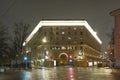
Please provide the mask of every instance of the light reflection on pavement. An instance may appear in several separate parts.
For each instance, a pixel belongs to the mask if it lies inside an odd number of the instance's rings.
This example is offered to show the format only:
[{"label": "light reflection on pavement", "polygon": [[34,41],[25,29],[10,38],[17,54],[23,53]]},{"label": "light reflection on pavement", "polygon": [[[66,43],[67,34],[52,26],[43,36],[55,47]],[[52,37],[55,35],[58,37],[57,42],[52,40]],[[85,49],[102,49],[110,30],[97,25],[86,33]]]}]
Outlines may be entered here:
[{"label": "light reflection on pavement", "polygon": [[0,80],[119,80],[120,78],[120,71],[119,73],[117,72],[116,71],[116,70],[101,68],[89,68],[73,67],[66,66],[63,66],[59,67],[49,68],[41,69],[25,70],[19,70],[9,71],[4,73],[0,73]]}]

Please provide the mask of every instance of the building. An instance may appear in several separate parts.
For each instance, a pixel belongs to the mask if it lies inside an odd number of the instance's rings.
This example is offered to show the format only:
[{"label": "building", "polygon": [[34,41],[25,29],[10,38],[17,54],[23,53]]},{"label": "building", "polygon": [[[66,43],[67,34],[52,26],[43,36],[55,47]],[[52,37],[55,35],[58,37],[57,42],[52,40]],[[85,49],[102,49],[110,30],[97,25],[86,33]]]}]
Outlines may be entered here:
[{"label": "building", "polygon": [[116,68],[120,68],[120,9],[118,9],[113,11],[109,14],[115,17],[115,21],[114,34],[114,57],[115,61],[114,59],[114,65]]},{"label": "building", "polygon": [[101,55],[101,46],[102,42],[101,41],[97,35],[90,26],[85,20],[44,20],[39,23],[28,37],[23,44],[26,48],[27,52],[31,51],[32,58],[31,59],[33,64],[36,65],[42,65],[46,66],[57,65],[66,65],[83,66],[97,66],[99,62],[100,63],[102,62]]}]

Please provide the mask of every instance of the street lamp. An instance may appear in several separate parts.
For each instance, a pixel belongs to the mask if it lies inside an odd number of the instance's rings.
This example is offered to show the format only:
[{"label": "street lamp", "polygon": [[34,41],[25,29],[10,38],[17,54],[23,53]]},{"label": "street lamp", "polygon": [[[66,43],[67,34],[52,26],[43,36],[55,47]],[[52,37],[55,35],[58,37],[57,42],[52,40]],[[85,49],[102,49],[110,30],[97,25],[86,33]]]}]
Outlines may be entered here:
[{"label": "street lamp", "polygon": [[[44,54],[45,49],[44,51],[45,47],[43,45],[43,57],[42,62],[43,60],[43,67],[44,65],[45,61],[45,57],[46,51]],[[45,36],[42,40],[42,42],[43,44],[47,42],[47,40]]]},{"label": "street lamp", "polygon": [[46,43],[47,41],[46,37],[45,36],[42,40],[43,43]]}]

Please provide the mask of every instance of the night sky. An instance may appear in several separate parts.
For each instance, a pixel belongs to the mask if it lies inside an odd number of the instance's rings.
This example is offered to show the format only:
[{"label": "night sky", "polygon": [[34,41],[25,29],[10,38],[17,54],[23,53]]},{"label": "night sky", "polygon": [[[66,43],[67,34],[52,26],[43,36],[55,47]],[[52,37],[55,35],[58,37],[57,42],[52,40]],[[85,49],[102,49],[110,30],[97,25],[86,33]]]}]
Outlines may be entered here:
[{"label": "night sky", "polygon": [[111,38],[111,34],[114,27],[114,17],[109,14],[110,12],[119,8],[120,8],[120,0],[0,0],[0,23],[1,21],[4,25],[9,26],[10,30],[9,28],[10,32],[11,32],[12,27],[15,22],[22,22],[20,21],[27,23],[31,25],[30,30],[30,31],[38,24],[40,20],[45,19],[86,19],[91,27],[93,28],[93,30],[97,32],[99,36],[103,43],[103,48],[105,47],[108,42],[109,42]]}]

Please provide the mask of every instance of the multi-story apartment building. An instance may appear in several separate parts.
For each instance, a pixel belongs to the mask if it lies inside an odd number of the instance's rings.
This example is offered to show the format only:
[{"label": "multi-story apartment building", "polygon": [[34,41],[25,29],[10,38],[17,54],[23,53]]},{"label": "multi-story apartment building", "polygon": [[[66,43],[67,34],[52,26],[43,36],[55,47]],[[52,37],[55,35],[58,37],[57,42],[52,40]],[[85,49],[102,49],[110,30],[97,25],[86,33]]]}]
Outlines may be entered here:
[{"label": "multi-story apartment building", "polygon": [[24,43],[25,46],[31,50],[32,58],[31,58],[35,65],[45,65],[49,66],[52,65],[52,60],[54,64],[55,65],[66,65],[83,66],[95,66],[102,61],[101,54],[101,46],[102,42],[101,41],[97,35],[85,20],[55,20],[43,20],[37,25],[33,31],[28,37]]},{"label": "multi-story apartment building", "polygon": [[114,59],[114,65],[116,68],[120,68],[120,9],[119,9],[112,11],[110,14],[110,15],[115,16],[115,22],[114,33],[114,37],[113,35],[114,39],[114,45],[113,43],[114,47],[114,54],[113,52],[114,56],[113,55]]}]

